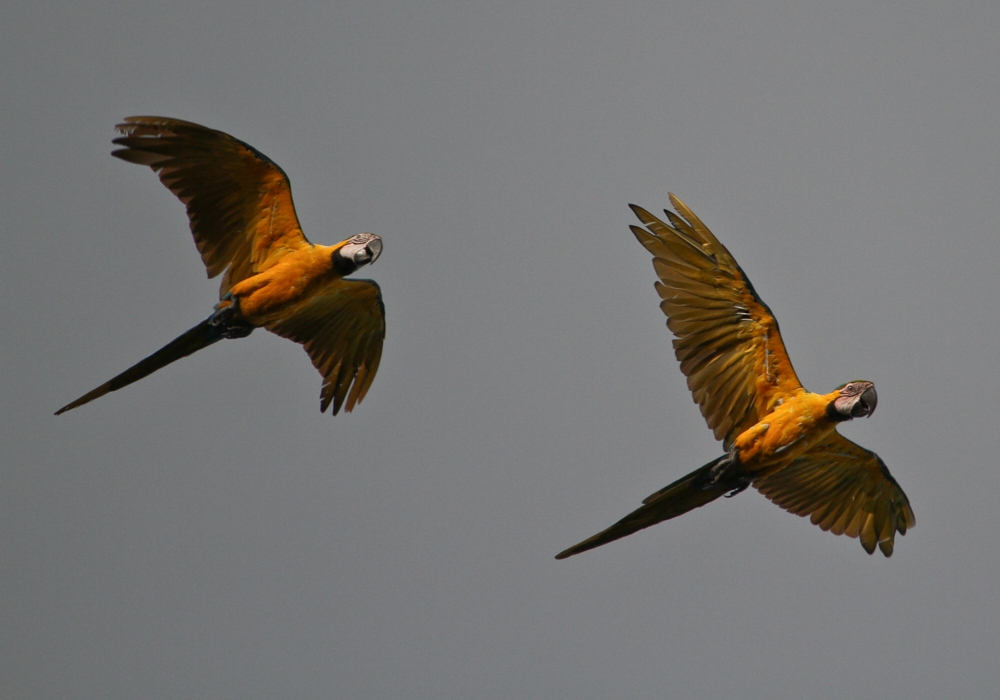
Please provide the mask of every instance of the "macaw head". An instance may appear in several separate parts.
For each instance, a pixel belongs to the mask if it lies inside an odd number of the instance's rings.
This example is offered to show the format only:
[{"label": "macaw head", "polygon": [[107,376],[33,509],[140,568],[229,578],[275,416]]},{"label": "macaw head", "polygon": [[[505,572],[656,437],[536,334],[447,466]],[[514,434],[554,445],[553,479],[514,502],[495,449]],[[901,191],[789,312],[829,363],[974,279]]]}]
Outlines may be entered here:
[{"label": "macaw head", "polygon": [[856,417],[869,416],[874,412],[877,404],[877,395],[873,383],[865,380],[855,380],[838,387],[839,396],[831,404],[833,413],[841,420],[849,420]]},{"label": "macaw head", "polygon": [[377,235],[370,233],[362,233],[354,236],[338,245],[333,254],[333,261],[335,269],[343,276],[351,274],[364,265],[373,263],[381,253],[382,247],[382,239]]}]

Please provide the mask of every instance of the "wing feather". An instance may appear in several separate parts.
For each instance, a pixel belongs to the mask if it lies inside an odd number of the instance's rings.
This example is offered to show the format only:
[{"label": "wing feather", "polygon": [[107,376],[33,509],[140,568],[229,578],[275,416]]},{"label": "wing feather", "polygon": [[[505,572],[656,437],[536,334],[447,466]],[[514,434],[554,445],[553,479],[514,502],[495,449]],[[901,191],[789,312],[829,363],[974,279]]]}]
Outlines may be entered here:
[{"label": "wing feather", "polygon": [[150,166],[162,181],[185,205],[195,242],[210,278],[225,272],[220,291],[220,298],[236,283],[270,267],[287,252],[308,245],[295,213],[288,177],[279,166],[251,146],[227,134],[189,122],[161,117],[129,117],[115,127],[122,135],[112,141],[120,147],[111,154],[125,161]]},{"label": "wing feather", "polygon": [[303,345],[314,365],[323,377],[321,396],[321,410],[325,411],[332,403],[335,416],[342,406],[349,412],[364,398],[376,374],[381,358],[385,329],[384,307],[379,286],[371,280],[337,279],[331,281],[280,320],[264,325],[269,331]]},{"label": "wing feather", "polygon": [[675,336],[673,347],[691,391],[709,427],[728,450],[736,436],[772,411],[779,401],[802,390],[783,344],[777,322],[733,257],[704,224],[672,193],[670,199],[677,213],[665,210],[667,223],[634,204],[630,205],[645,228],[630,227],[637,239],[653,256],[654,269],[659,279],[655,285],[668,326]]},{"label": "wing feather", "polygon": [[756,481],[754,485],[762,494],[777,505],[797,515],[810,517],[812,523],[827,531],[859,538],[866,551],[871,555],[878,546],[886,557],[892,555],[895,533],[902,535],[915,523],[913,511],[905,494],[878,456],[834,432],[829,439],[813,447],[783,468]]}]

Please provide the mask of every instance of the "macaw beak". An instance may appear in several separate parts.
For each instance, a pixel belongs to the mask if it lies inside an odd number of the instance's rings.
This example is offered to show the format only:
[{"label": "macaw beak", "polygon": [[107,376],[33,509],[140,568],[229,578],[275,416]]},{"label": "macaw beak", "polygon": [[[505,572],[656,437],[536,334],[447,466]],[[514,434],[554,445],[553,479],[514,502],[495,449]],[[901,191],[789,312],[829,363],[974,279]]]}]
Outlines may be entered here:
[{"label": "macaw beak", "polygon": [[382,252],[382,243],[381,238],[375,237],[366,244],[364,251],[359,251],[358,256],[363,252],[367,253],[367,259],[364,261],[358,261],[356,256],[355,260],[360,265],[366,262],[372,265]]},{"label": "macaw beak", "polygon": [[874,413],[877,405],[877,395],[874,386],[869,386],[859,397],[851,411],[853,416],[858,417],[863,415],[869,417]]},{"label": "macaw beak", "polygon": [[348,274],[367,264],[371,264],[380,254],[382,250],[382,240],[373,234],[359,234],[348,241],[338,249],[340,257],[350,264],[340,271],[344,274]]}]

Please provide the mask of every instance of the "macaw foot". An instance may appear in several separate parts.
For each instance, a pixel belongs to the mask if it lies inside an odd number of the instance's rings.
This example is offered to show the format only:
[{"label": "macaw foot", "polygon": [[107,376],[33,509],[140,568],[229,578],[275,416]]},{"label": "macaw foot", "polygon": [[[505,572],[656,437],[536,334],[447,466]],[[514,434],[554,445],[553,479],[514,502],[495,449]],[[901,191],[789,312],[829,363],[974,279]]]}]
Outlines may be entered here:
[{"label": "macaw foot", "polygon": [[[247,337],[251,334],[255,327],[240,316],[238,306],[238,299],[232,299],[231,294],[227,294],[222,300],[208,320],[209,324],[214,327],[219,328],[223,337],[230,339]],[[226,306],[222,305],[227,302]]]},{"label": "macaw foot", "polygon": [[730,498],[747,489],[751,483],[750,479],[739,472],[738,450],[734,447],[729,453],[718,460],[711,466],[702,488],[707,489],[723,486],[731,486],[732,490],[725,497]]},{"label": "macaw foot", "polygon": [[717,460],[711,467],[709,471],[706,486],[709,487],[717,485],[721,481],[725,481],[727,476],[731,476],[738,459],[738,451],[734,446],[730,452]]},{"label": "macaw foot", "polygon": [[751,485],[751,481],[745,477],[740,479],[737,486],[730,492],[724,495],[727,498],[731,498],[740,493],[744,491]]}]

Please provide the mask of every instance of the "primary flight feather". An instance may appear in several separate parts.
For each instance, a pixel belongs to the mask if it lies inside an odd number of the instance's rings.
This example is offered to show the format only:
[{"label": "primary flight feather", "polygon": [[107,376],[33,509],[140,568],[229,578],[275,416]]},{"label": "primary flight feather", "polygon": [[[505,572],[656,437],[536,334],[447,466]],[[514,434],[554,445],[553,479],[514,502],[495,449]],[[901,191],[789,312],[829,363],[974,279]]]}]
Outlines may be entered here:
[{"label": "primary flight feather", "polygon": [[634,204],[630,206],[645,227],[631,226],[633,234],[652,256],[658,279],[655,285],[668,326],[675,336],[673,347],[694,398],[714,436],[722,441],[726,454],[646,498],[644,505],[607,529],[556,555],[558,560],[592,549],[706,504],[724,495],[733,496],[752,485],[777,505],[800,516],[807,516],[823,530],[858,538],[869,555],[878,547],[887,558],[893,551],[895,533],[902,535],[916,523],[907,497],[878,456],[843,437],[836,429],[840,423],[873,413],[878,399],[873,383],[857,379],[821,396],[804,390],[791,365],[775,319],[731,254],[688,207],[671,193],[670,200],[676,212],[665,210],[667,223]]},{"label": "primary flight feather", "polygon": [[56,416],[132,383],[173,362],[222,339],[246,337],[258,326],[303,345],[322,378],[321,411],[352,410],[364,397],[378,369],[385,332],[384,308],[379,287],[374,281],[344,278],[377,258],[382,250],[382,238],[370,233],[357,234],[333,246],[313,245],[303,234],[296,215],[287,176],[277,164],[251,146],[223,132],[181,120],[159,117],[129,117],[115,127],[122,135],[112,142],[121,147],[111,154],[124,161],[149,166],[186,207],[194,240],[210,278],[221,275],[220,300],[211,316],[152,355],[56,412]]}]

